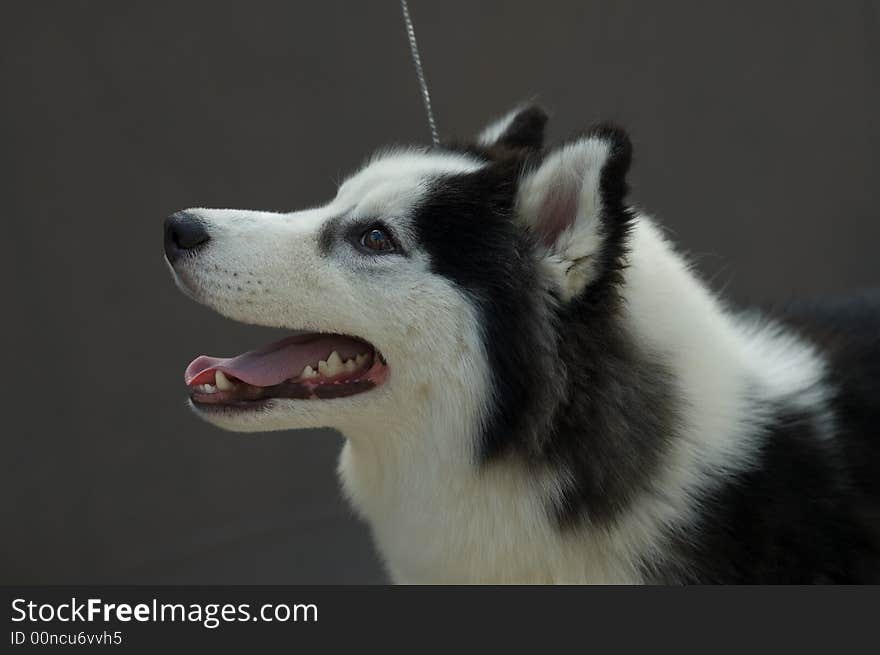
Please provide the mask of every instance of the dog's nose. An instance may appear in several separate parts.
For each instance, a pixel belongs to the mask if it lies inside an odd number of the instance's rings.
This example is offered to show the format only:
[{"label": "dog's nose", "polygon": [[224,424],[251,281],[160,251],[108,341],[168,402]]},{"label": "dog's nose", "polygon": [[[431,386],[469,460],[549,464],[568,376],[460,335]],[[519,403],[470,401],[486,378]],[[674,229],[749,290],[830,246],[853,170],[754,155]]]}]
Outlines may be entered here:
[{"label": "dog's nose", "polygon": [[208,242],[211,238],[203,222],[196,216],[183,210],[173,214],[166,219],[164,234],[164,247],[167,259],[170,263],[174,263],[183,253],[194,250]]}]

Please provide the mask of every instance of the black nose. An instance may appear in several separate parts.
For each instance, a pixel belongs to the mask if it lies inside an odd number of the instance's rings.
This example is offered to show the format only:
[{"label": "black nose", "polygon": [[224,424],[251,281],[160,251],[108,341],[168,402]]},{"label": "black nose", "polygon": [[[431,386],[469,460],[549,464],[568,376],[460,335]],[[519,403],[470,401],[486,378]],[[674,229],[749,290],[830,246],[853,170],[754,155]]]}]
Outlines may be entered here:
[{"label": "black nose", "polygon": [[208,242],[210,238],[204,224],[196,215],[183,211],[179,211],[166,218],[164,234],[164,247],[166,256],[169,262],[173,263],[185,252],[194,250]]}]

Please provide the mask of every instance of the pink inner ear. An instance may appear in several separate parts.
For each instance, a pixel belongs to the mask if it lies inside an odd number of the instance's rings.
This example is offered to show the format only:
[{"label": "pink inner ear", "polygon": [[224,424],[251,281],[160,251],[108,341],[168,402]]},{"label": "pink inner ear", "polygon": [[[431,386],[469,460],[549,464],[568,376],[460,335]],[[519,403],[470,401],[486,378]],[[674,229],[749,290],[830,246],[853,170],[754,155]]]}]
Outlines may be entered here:
[{"label": "pink inner ear", "polygon": [[549,192],[541,205],[538,221],[535,229],[545,247],[551,247],[557,240],[560,234],[574,223],[578,207],[577,200],[577,187],[573,185],[568,188],[563,187]]}]

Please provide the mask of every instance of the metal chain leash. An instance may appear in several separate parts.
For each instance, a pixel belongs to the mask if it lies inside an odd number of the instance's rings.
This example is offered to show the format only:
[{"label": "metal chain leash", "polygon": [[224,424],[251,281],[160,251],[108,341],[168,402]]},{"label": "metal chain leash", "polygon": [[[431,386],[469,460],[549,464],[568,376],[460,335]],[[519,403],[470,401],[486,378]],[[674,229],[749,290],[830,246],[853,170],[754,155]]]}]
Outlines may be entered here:
[{"label": "metal chain leash", "polygon": [[430,96],[419,53],[413,24],[408,7],[407,0],[401,0],[401,7],[409,41],[412,58],[421,90],[433,145],[439,145],[439,137],[433,114]]}]

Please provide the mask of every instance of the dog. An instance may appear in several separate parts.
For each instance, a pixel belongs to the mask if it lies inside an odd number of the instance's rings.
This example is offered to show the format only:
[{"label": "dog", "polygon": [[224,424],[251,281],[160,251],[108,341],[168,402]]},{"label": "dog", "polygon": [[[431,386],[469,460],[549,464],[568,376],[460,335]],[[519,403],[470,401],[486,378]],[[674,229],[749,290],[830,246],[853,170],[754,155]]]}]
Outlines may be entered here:
[{"label": "dog", "polygon": [[632,143],[622,129],[603,123],[552,149],[543,145],[547,114],[537,106],[521,106],[490,124],[473,142],[382,150],[339,187],[336,197],[323,207],[290,213],[199,208],[176,212],[165,221],[165,254],[177,284],[191,298],[236,321],[291,330],[289,338],[233,358],[197,357],[184,372],[195,414],[219,427],[243,432],[331,427],[346,436],[337,471],[355,512],[366,520],[392,580],[398,583],[855,583],[880,581],[880,294],[870,292],[833,302],[796,305],[772,316],[730,309],[710,291],[653,219],[627,202]]}]

